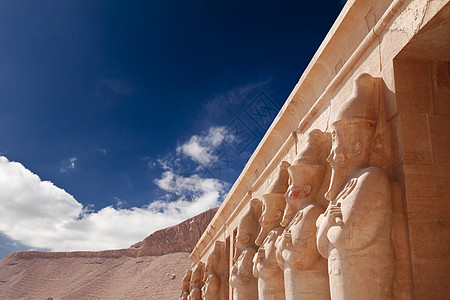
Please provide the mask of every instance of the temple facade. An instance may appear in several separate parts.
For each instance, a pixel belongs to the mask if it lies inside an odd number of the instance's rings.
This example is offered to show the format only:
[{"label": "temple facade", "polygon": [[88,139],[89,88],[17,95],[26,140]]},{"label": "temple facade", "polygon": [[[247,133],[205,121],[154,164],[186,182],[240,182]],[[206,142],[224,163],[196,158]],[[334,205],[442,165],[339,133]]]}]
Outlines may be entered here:
[{"label": "temple facade", "polygon": [[191,254],[192,270],[187,270],[182,299],[447,299],[450,294],[450,144],[450,0],[348,0],[345,6],[273,122]]}]

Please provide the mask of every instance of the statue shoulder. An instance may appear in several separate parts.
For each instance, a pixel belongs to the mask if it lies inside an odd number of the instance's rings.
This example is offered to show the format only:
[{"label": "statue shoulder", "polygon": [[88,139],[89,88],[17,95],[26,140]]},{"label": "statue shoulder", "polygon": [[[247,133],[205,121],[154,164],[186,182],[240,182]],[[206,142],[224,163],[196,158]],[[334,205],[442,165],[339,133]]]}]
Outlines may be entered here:
[{"label": "statue shoulder", "polygon": [[318,216],[324,212],[324,209],[320,204],[316,203],[311,203],[304,208],[302,209],[304,218],[308,218],[311,217],[316,219]]},{"label": "statue shoulder", "polygon": [[368,188],[376,190],[385,189],[389,187],[389,181],[387,176],[385,172],[379,167],[372,166],[359,170],[355,177],[357,178],[358,184],[363,185]]}]

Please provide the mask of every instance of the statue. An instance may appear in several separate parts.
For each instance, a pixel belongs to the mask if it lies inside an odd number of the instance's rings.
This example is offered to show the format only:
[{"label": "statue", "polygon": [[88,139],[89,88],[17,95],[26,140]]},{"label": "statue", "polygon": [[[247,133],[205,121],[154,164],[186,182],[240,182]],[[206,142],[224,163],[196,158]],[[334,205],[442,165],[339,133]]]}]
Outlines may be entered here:
[{"label": "statue", "polygon": [[390,194],[390,183],[384,171],[371,163],[373,154],[377,155],[383,146],[379,141],[384,133],[380,128],[384,121],[380,114],[381,109],[378,100],[379,81],[366,73],[355,78],[353,94],[339,109],[335,121],[331,124],[332,148],[328,161],[332,168],[331,182],[325,197],[330,201],[325,212],[317,219],[317,246],[321,255],[328,259],[328,267],[331,295],[331,299],[391,299],[394,270],[394,257],[391,236],[391,218],[392,212]]},{"label": "statue", "polygon": [[231,273],[230,284],[233,288],[233,300],[258,300],[258,281],[253,275],[253,258],[256,253],[257,247],[255,243],[255,240],[259,230],[258,220],[261,214],[262,204],[259,199],[254,198],[249,201],[249,208],[241,219],[238,226],[237,233],[234,244],[235,246],[235,262],[232,268]]},{"label": "statue", "polygon": [[212,251],[207,258],[204,277],[205,284],[202,289],[202,295],[204,300],[219,300],[224,299],[221,288],[222,277],[224,276],[224,265],[223,261],[224,251],[224,242],[220,241],[215,241],[214,247]]},{"label": "statue", "polygon": [[326,171],[326,160],[328,136],[320,130],[316,129],[307,133],[307,141],[305,146],[295,158],[294,162],[288,169],[290,185],[285,195],[287,203],[281,225],[285,228],[282,235],[276,241],[276,255],[279,266],[284,272],[285,295],[287,300],[305,299],[316,300],[326,300],[330,298],[327,268],[327,261],[319,255],[316,244],[316,221],[320,214],[324,212],[324,208],[318,203],[318,192],[322,185]]},{"label": "statue", "polygon": [[202,300],[202,293],[201,288],[202,288],[204,284],[203,279],[204,269],[204,264],[203,262],[199,262],[192,273],[190,285],[190,293],[188,299],[189,300]]},{"label": "statue", "polygon": [[267,194],[262,195],[263,207],[263,211],[259,221],[261,226],[261,229],[255,243],[260,246],[253,260],[253,274],[258,280],[258,300],[284,299],[285,295],[284,290],[284,274],[277,264],[275,243],[279,235],[282,233],[283,229],[280,225],[285,207],[286,203],[284,198],[284,194],[287,189],[289,176],[287,170],[289,163],[283,161],[279,167],[276,179],[270,186]]},{"label": "statue", "polygon": [[187,300],[190,292],[190,283],[192,272],[191,270],[187,270],[186,274],[183,278],[182,283],[182,289],[180,297],[180,300]]}]

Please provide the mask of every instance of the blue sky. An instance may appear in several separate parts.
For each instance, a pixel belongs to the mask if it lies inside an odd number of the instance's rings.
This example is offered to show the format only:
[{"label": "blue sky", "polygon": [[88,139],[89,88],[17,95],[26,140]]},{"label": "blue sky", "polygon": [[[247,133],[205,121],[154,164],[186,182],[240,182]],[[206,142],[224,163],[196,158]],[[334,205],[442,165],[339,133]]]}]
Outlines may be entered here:
[{"label": "blue sky", "polygon": [[9,252],[21,249],[40,249],[57,251],[125,248],[158,229],[175,224],[208,208],[219,205],[301,75],[342,8],[342,1],[56,1],[26,1],[14,0],[0,3],[0,131],[0,258]]}]

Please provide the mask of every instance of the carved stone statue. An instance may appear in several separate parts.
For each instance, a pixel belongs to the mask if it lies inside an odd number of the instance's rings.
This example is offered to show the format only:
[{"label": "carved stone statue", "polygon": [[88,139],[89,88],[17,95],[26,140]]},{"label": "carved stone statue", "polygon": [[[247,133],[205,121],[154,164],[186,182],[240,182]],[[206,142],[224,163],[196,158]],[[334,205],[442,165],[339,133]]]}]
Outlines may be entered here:
[{"label": "carved stone statue", "polygon": [[279,266],[284,272],[285,295],[287,300],[301,300],[305,299],[316,300],[326,300],[330,298],[326,260],[320,256],[316,244],[316,220],[324,210],[322,206],[317,203],[319,190],[322,185],[326,171],[326,155],[328,138],[326,134],[317,129],[308,132],[306,145],[295,158],[294,162],[288,169],[290,184],[288,190],[285,195],[287,203],[281,225],[285,227],[282,235],[276,241],[276,255]]},{"label": "carved stone statue", "polygon": [[331,299],[391,299],[391,294],[394,270],[394,257],[391,236],[391,214],[390,183],[384,171],[380,168],[370,164],[372,154],[383,147],[378,136],[384,134],[377,129],[383,120],[379,112],[381,111],[378,99],[379,80],[363,73],[355,79],[353,94],[338,110],[335,121],[331,124],[332,148],[328,161],[332,168],[332,177],[326,197],[330,202],[325,212],[317,221],[317,246],[321,255],[328,259],[328,267],[331,295]]},{"label": "carved stone statue", "polygon": [[191,270],[187,270],[186,274],[183,278],[182,283],[182,289],[180,297],[180,300],[187,300],[190,292],[190,283],[192,272]]},{"label": "carved stone statue", "polygon": [[278,173],[276,178],[269,188],[268,193],[262,196],[263,206],[263,211],[259,221],[261,226],[260,232],[255,242],[260,247],[254,257],[253,275],[258,279],[258,299],[263,300],[284,299],[285,295],[284,290],[284,272],[279,268],[276,258],[276,250],[275,243],[278,237],[283,231],[283,227],[280,226],[286,203],[284,194],[287,189],[289,176],[287,170],[290,165],[285,161],[279,167]]},{"label": "carved stone statue", "polygon": [[193,272],[191,277],[190,288],[190,293],[188,299],[189,300],[201,300],[202,298],[202,292],[201,290],[204,284],[203,279],[204,270],[204,266],[203,262],[199,262]]},{"label": "carved stone statue", "polygon": [[241,219],[239,223],[235,240],[235,257],[237,257],[231,271],[230,285],[233,287],[233,300],[258,300],[258,281],[253,275],[253,258],[256,253],[257,249],[255,242],[259,229],[259,225],[258,220],[261,214],[262,208],[262,202],[258,199],[254,198],[250,200],[248,209]]},{"label": "carved stone statue", "polygon": [[215,241],[214,247],[212,251],[207,258],[205,270],[205,284],[202,289],[202,295],[204,300],[220,300],[224,298],[222,294],[222,278],[224,274],[224,256],[224,242],[220,241]]}]

